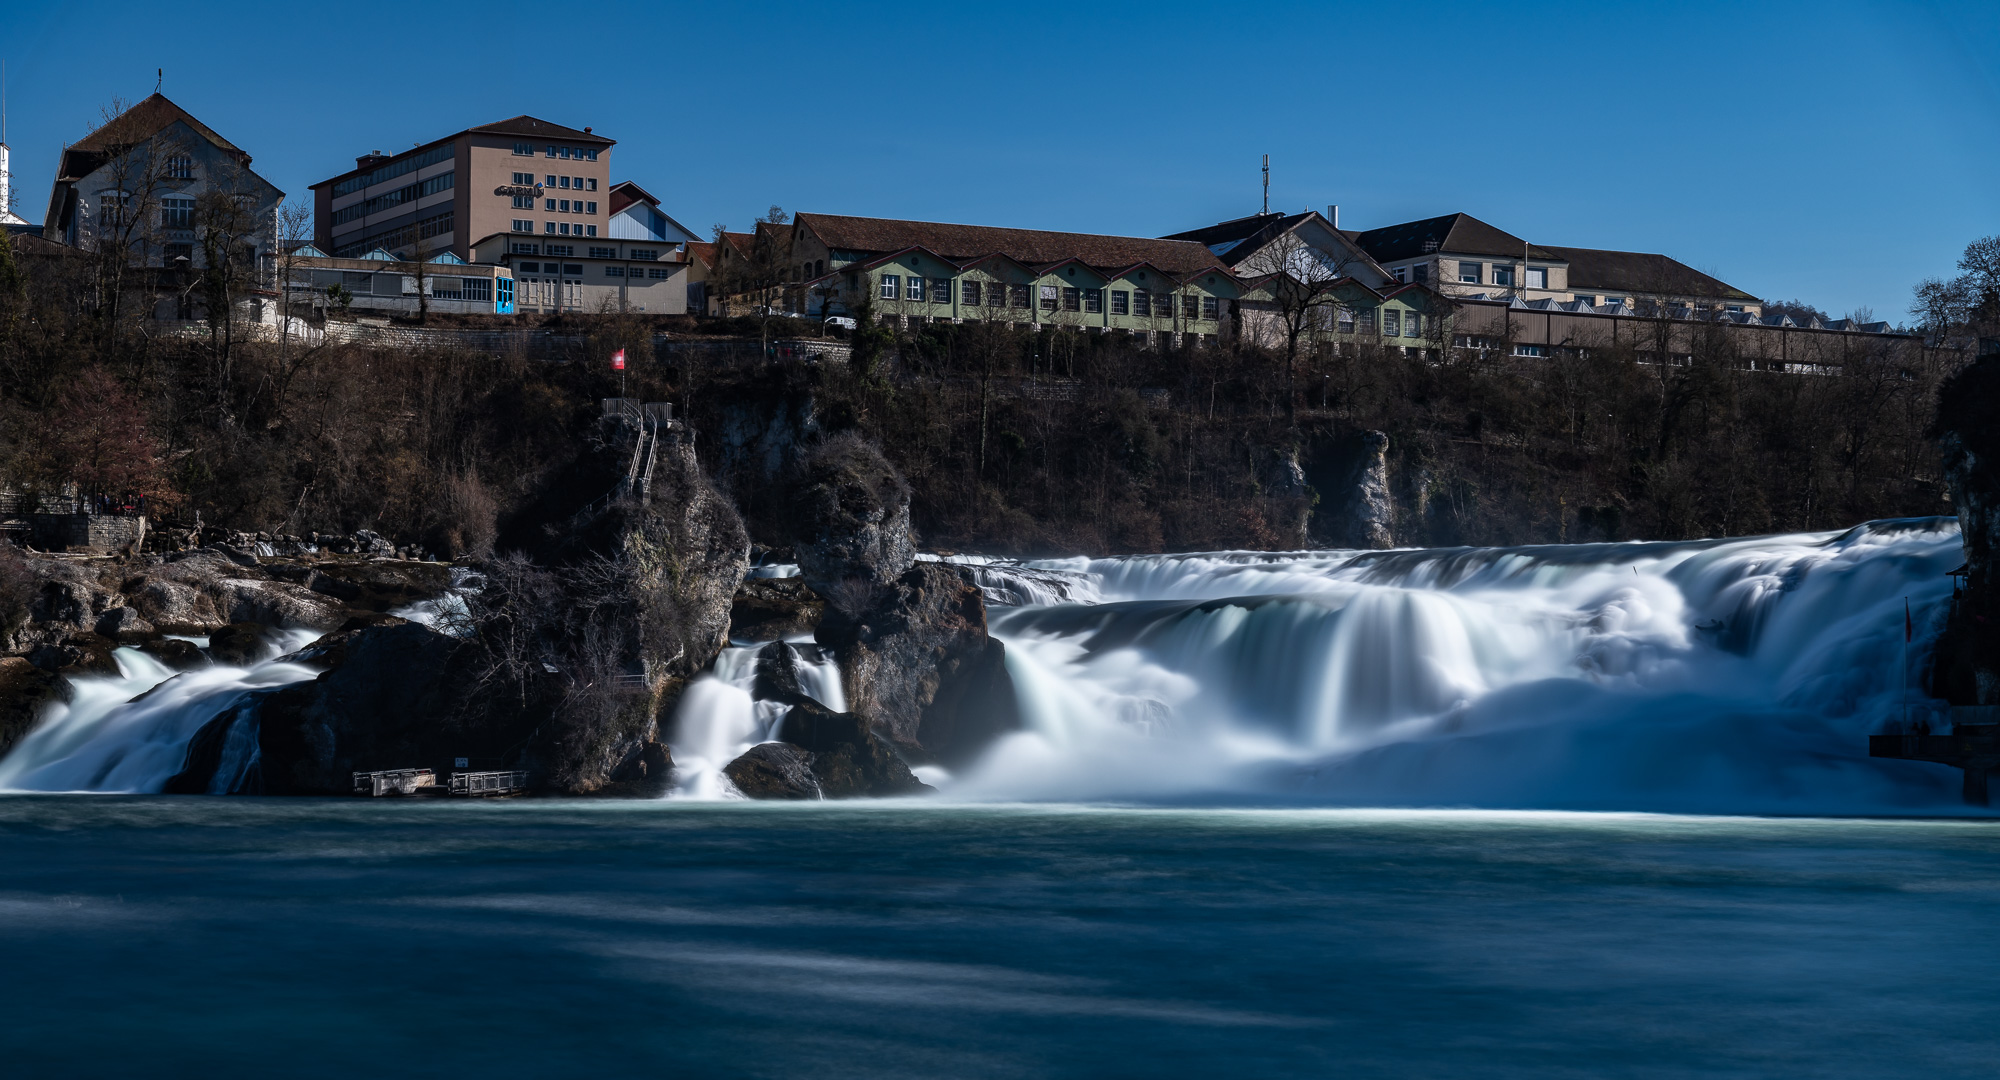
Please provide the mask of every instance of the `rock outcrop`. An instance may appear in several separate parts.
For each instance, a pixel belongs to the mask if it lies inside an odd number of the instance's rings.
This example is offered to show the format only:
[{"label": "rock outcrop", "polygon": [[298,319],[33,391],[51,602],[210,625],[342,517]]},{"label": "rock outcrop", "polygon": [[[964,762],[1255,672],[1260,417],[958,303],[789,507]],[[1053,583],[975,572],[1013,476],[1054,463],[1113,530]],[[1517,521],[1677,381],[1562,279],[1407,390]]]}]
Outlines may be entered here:
[{"label": "rock outcrop", "polygon": [[4,756],[34,725],[47,705],[61,698],[62,688],[57,675],[38,667],[24,657],[0,657],[0,758]]},{"label": "rock outcrop", "polygon": [[963,568],[930,562],[915,565],[877,594],[874,604],[854,615],[830,607],[814,638],[838,657],[850,708],[864,716],[902,752],[919,761],[933,760],[954,766],[965,763],[999,735],[1018,726],[1018,711],[1005,663],[1005,646],[988,635],[983,593]]},{"label": "rock outcrop", "polygon": [[826,604],[800,577],[745,580],[739,588],[731,605],[729,637],[739,641],[768,641],[813,632],[823,614]]},{"label": "rock outcrop", "polygon": [[898,579],[915,561],[910,526],[910,492],[907,484],[876,448],[850,433],[834,437],[804,462],[793,492],[794,552],[804,583],[832,606],[853,612],[867,608],[875,591]]},{"label": "rock outcrop", "polygon": [[2000,405],[2000,352],[1984,354],[1938,389],[1938,413],[1932,432],[1939,447],[1950,494],[1959,522],[1966,569],[1965,587],[1937,649],[1931,690],[1957,705],[2000,705],[2000,425],[1993,420]]},{"label": "rock outcrop", "polygon": [[742,793],[753,799],[830,799],[907,796],[934,790],[917,779],[899,754],[854,713],[833,712],[812,699],[801,697],[779,725],[779,741],[756,745],[725,767],[724,772]]},{"label": "rock outcrop", "polygon": [[752,799],[815,800],[825,797],[812,770],[812,754],[797,745],[774,742],[754,746],[724,767],[724,773],[741,793]]}]

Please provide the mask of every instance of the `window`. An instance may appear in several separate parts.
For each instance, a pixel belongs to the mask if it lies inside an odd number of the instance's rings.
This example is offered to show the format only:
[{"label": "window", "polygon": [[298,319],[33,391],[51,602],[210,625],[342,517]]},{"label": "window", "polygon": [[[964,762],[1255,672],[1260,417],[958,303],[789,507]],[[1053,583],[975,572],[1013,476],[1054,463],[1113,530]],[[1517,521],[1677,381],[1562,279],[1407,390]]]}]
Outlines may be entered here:
[{"label": "window", "polygon": [[1513,286],[1513,271],[1511,267],[1496,266],[1492,269],[1492,284],[1499,286]]},{"label": "window", "polygon": [[813,276],[818,277],[824,276],[826,272],[824,260],[815,260]]},{"label": "window", "polygon": [[548,145],[546,148],[546,157],[551,158],[557,157],[558,153],[558,148],[553,145]]},{"label": "window", "polygon": [[532,145],[527,143],[516,143],[513,147],[513,154],[517,156],[534,156],[534,149]]},{"label": "window", "polygon": [[474,301],[490,301],[492,297],[492,280],[485,278],[469,278],[462,278],[461,295],[462,299]]},{"label": "window", "polygon": [[512,183],[516,185],[526,186],[530,186],[534,184],[533,174],[518,172],[512,173]]},{"label": "window", "polygon": [[565,213],[571,212],[571,205],[570,200],[564,199],[558,201],[558,212]]},{"label": "window", "polygon": [[589,237],[597,237],[597,225],[591,225],[583,226],[584,234]]},{"label": "window", "polygon": [[1094,288],[1083,289],[1084,311],[1088,313],[1101,314],[1103,310],[1103,290]]},{"label": "window", "polygon": [[1008,286],[1009,307],[1013,309],[1024,310],[1030,309],[1030,287],[1025,284],[1014,284]]},{"label": "window", "polygon": [[1354,319],[1357,330],[1362,333],[1373,333],[1375,329],[1375,309],[1369,308],[1355,312]]},{"label": "window", "polygon": [[[534,243],[512,242],[510,246],[510,253],[531,255],[539,253],[539,245]],[[527,263],[523,265],[525,271],[535,272],[535,264]]]},{"label": "window", "polygon": [[961,284],[961,301],[968,306],[976,307],[982,304],[982,283],[975,280],[968,280]]},{"label": "window", "polygon": [[604,270],[606,278],[621,278],[625,276],[625,268],[618,266],[606,266]]},{"label": "window", "polygon": [[546,181],[544,186],[548,188],[556,188],[558,177],[554,174],[546,174],[545,179]]},{"label": "window", "polygon": [[512,197],[512,208],[517,209],[533,209],[535,202],[534,197],[529,195],[516,195]]},{"label": "window", "polygon": [[1111,304],[1110,313],[1115,316],[1124,316],[1130,314],[1130,292],[1115,289],[1110,295]]},{"label": "window", "polygon": [[557,223],[557,230],[560,235],[571,235],[571,226],[568,222]]},{"label": "window", "polygon": [[1040,309],[1046,312],[1053,312],[1057,310],[1058,298],[1058,287],[1051,285],[1044,285],[1039,287]]},{"label": "window", "polygon": [[167,158],[166,165],[166,175],[168,179],[185,180],[192,179],[193,173],[191,159],[183,154]]},{"label": "window", "polygon": [[514,219],[511,223],[511,229],[515,232],[527,232],[531,233],[533,230],[533,224],[532,220],[522,219]]},{"label": "window", "polygon": [[593,161],[598,160],[598,155],[599,151],[595,149],[589,149],[583,152],[586,160]]},{"label": "window", "polygon": [[340,181],[333,186],[332,195],[336,198],[353,193],[387,180],[425,167],[452,159],[456,148],[451,144],[447,144],[428,151],[387,164],[365,173]]},{"label": "window", "polygon": [[1079,288],[1064,286],[1061,294],[1062,304],[1062,310],[1072,312],[1078,311],[1080,307],[1080,292]]},{"label": "window", "polygon": [[[591,191],[596,191],[598,186],[597,178],[593,177],[584,178],[586,190]],[[591,152],[591,160],[595,160],[595,152]]]},{"label": "window", "polygon": [[447,211],[418,221],[419,238],[432,238],[452,232],[454,225],[454,211]]},{"label": "window", "polygon": [[1620,305],[1625,303],[1624,299],[1620,297],[1614,297],[1608,296],[1603,298],[1603,303],[1607,305]]},{"label": "window", "polygon": [[[670,268],[664,267],[652,267],[647,269],[647,277],[650,279],[658,279],[662,280],[670,278],[672,272]],[[634,272],[636,276],[636,268]]]},{"label": "window", "polygon": [[1337,312],[1337,329],[1342,333],[1353,333],[1355,328],[1355,314],[1351,309],[1341,308]]},{"label": "window", "polygon": [[1384,309],[1381,314],[1382,318],[1382,332],[1384,336],[1391,337],[1400,336],[1400,313],[1394,309]]},{"label": "window", "polygon": [[1542,345],[1524,344],[1517,344],[1513,351],[1513,355],[1519,357],[1547,357],[1547,347]]},{"label": "window", "polygon": [[1215,297],[1202,297],[1202,318],[1213,321],[1219,319],[1219,299]]},{"label": "window", "polygon": [[650,249],[631,249],[628,257],[632,259],[652,261],[658,259],[658,252]]},{"label": "window", "polygon": [[588,215],[593,215],[597,214],[597,203],[594,201],[590,201],[583,204],[585,208],[584,212]]},{"label": "window", "polygon": [[579,176],[574,176],[570,178],[569,186],[580,191],[583,187],[583,178]]},{"label": "window", "polygon": [[896,275],[883,275],[880,280],[880,299],[893,300],[899,296],[900,278]]},{"label": "window", "polygon": [[164,197],[162,201],[163,212],[162,217],[163,226],[167,228],[191,228],[194,200],[190,198],[180,197]]},{"label": "window", "polygon": [[561,176],[556,178],[557,181],[556,186],[560,189],[569,189],[571,185],[569,176]]},{"label": "window", "polygon": [[1407,283],[1409,280],[1407,267],[1395,267],[1392,271],[1392,275],[1398,282]]},{"label": "window", "polygon": [[589,247],[587,256],[594,259],[616,259],[618,256],[616,247]]},{"label": "window", "polygon": [[557,208],[557,201],[554,199],[545,199],[545,212],[555,212]]},{"label": "window", "polygon": [[1170,319],[1174,316],[1174,298],[1172,294],[1166,293],[1154,293],[1153,298],[1154,314],[1159,317]]},{"label": "window", "polygon": [[[574,257],[574,246],[550,244],[545,246],[544,254],[557,257]],[[554,272],[554,263],[547,267],[548,272]]]},{"label": "window", "polygon": [[[575,276],[581,276],[583,273],[583,267],[579,264],[565,264],[562,265],[562,273],[566,275]],[[567,252],[564,254],[571,254]]]},{"label": "window", "polygon": [[1404,336],[1413,338],[1421,336],[1422,330],[1422,318],[1420,314],[1415,312],[1406,312],[1404,316]]},{"label": "window", "polygon": [[1531,267],[1525,271],[1525,282],[1527,288],[1547,288],[1547,269]]},{"label": "window", "polygon": [[1459,276],[1458,280],[1462,283],[1468,283],[1477,284],[1482,282],[1482,264],[1478,262],[1472,262],[1461,260],[1458,264]]},{"label": "window", "polygon": [[1152,311],[1151,294],[1142,290],[1133,292],[1133,315],[1137,317],[1151,317]]},{"label": "window", "polygon": [[950,279],[931,279],[931,302],[941,304],[949,304],[952,296],[952,284]]},{"label": "window", "polygon": [[1430,280],[1430,263],[1413,265],[1412,270],[1413,280],[1420,284],[1428,284]]},{"label": "window", "polygon": [[920,302],[926,299],[926,279],[915,275],[909,275],[906,280],[905,300]]}]

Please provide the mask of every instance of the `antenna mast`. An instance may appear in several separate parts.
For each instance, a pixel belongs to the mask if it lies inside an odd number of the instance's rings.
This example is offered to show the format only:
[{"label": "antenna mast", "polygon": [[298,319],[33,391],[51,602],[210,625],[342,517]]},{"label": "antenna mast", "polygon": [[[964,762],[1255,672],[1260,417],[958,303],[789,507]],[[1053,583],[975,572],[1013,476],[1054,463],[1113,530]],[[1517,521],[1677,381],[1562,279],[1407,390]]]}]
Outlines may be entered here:
[{"label": "antenna mast", "polygon": [[1269,156],[1267,152],[1262,157],[1263,191],[1263,197],[1262,214],[1269,214]]}]

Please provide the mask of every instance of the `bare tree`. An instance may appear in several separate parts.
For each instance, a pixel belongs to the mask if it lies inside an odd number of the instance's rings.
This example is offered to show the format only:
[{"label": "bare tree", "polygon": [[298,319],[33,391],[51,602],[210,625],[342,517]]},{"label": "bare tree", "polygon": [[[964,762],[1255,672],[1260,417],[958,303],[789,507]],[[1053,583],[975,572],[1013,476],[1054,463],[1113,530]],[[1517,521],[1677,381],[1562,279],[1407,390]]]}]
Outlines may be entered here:
[{"label": "bare tree", "polygon": [[1339,301],[1334,285],[1347,276],[1353,259],[1352,253],[1332,254],[1308,242],[1296,229],[1280,235],[1245,262],[1255,272],[1266,275],[1258,288],[1264,297],[1250,305],[1252,318],[1272,324],[1282,337],[1285,365],[1285,413],[1288,426],[1296,426],[1296,377],[1300,344],[1310,336],[1331,329]]}]

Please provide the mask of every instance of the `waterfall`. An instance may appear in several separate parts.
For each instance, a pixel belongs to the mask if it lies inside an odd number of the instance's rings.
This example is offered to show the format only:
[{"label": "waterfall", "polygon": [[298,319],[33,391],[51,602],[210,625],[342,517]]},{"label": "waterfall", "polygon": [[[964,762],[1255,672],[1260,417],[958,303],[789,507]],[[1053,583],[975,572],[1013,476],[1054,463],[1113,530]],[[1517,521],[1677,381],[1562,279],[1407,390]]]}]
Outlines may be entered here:
[{"label": "waterfall", "polygon": [[[0,791],[158,792],[184,765],[188,743],[202,727],[250,693],[316,677],[317,669],[275,658],[243,667],[219,665],[180,674],[133,648],[115,649],[119,675],[74,677],[70,701],[53,705],[33,729],[0,762]],[[241,722],[226,736],[217,783],[226,785],[253,763],[256,750]],[[288,631],[277,651],[281,656],[306,644],[319,635],[309,631]]]},{"label": "waterfall", "polygon": [[[691,682],[677,707],[669,744],[675,764],[674,797],[704,799],[740,797],[721,770],[755,744],[775,739],[788,706],[775,702],[752,699],[757,656],[766,643],[726,647],[710,671]],[[800,690],[832,710],[845,711],[846,703],[838,668],[831,658],[821,654],[808,636],[791,639]]]},{"label": "waterfall", "polygon": [[[1951,590],[1946,574],[1962,560],[1954,521],[1915,519],[1869,523],[1847,531],[1712,541],[1383,552],[1216,553],[978,566],[988,592],[1045,593],[1053,576],[1075,601],[1026,603],[992,614],[993,634],[1005,641],[1026,724],[944,789],[966,799],[1276,799],[1334,804],[1641,809],[1756,813],[1939,812],[1956,808],[1955,771],[1866,757],[1866,735],[1903,714],[1903,680],[1916,689]],[[1902,631],[1906,597],[1920,629],[1905,670]],[[1911,712],[1942,724],[1941,705],[1911,690]]]}]

